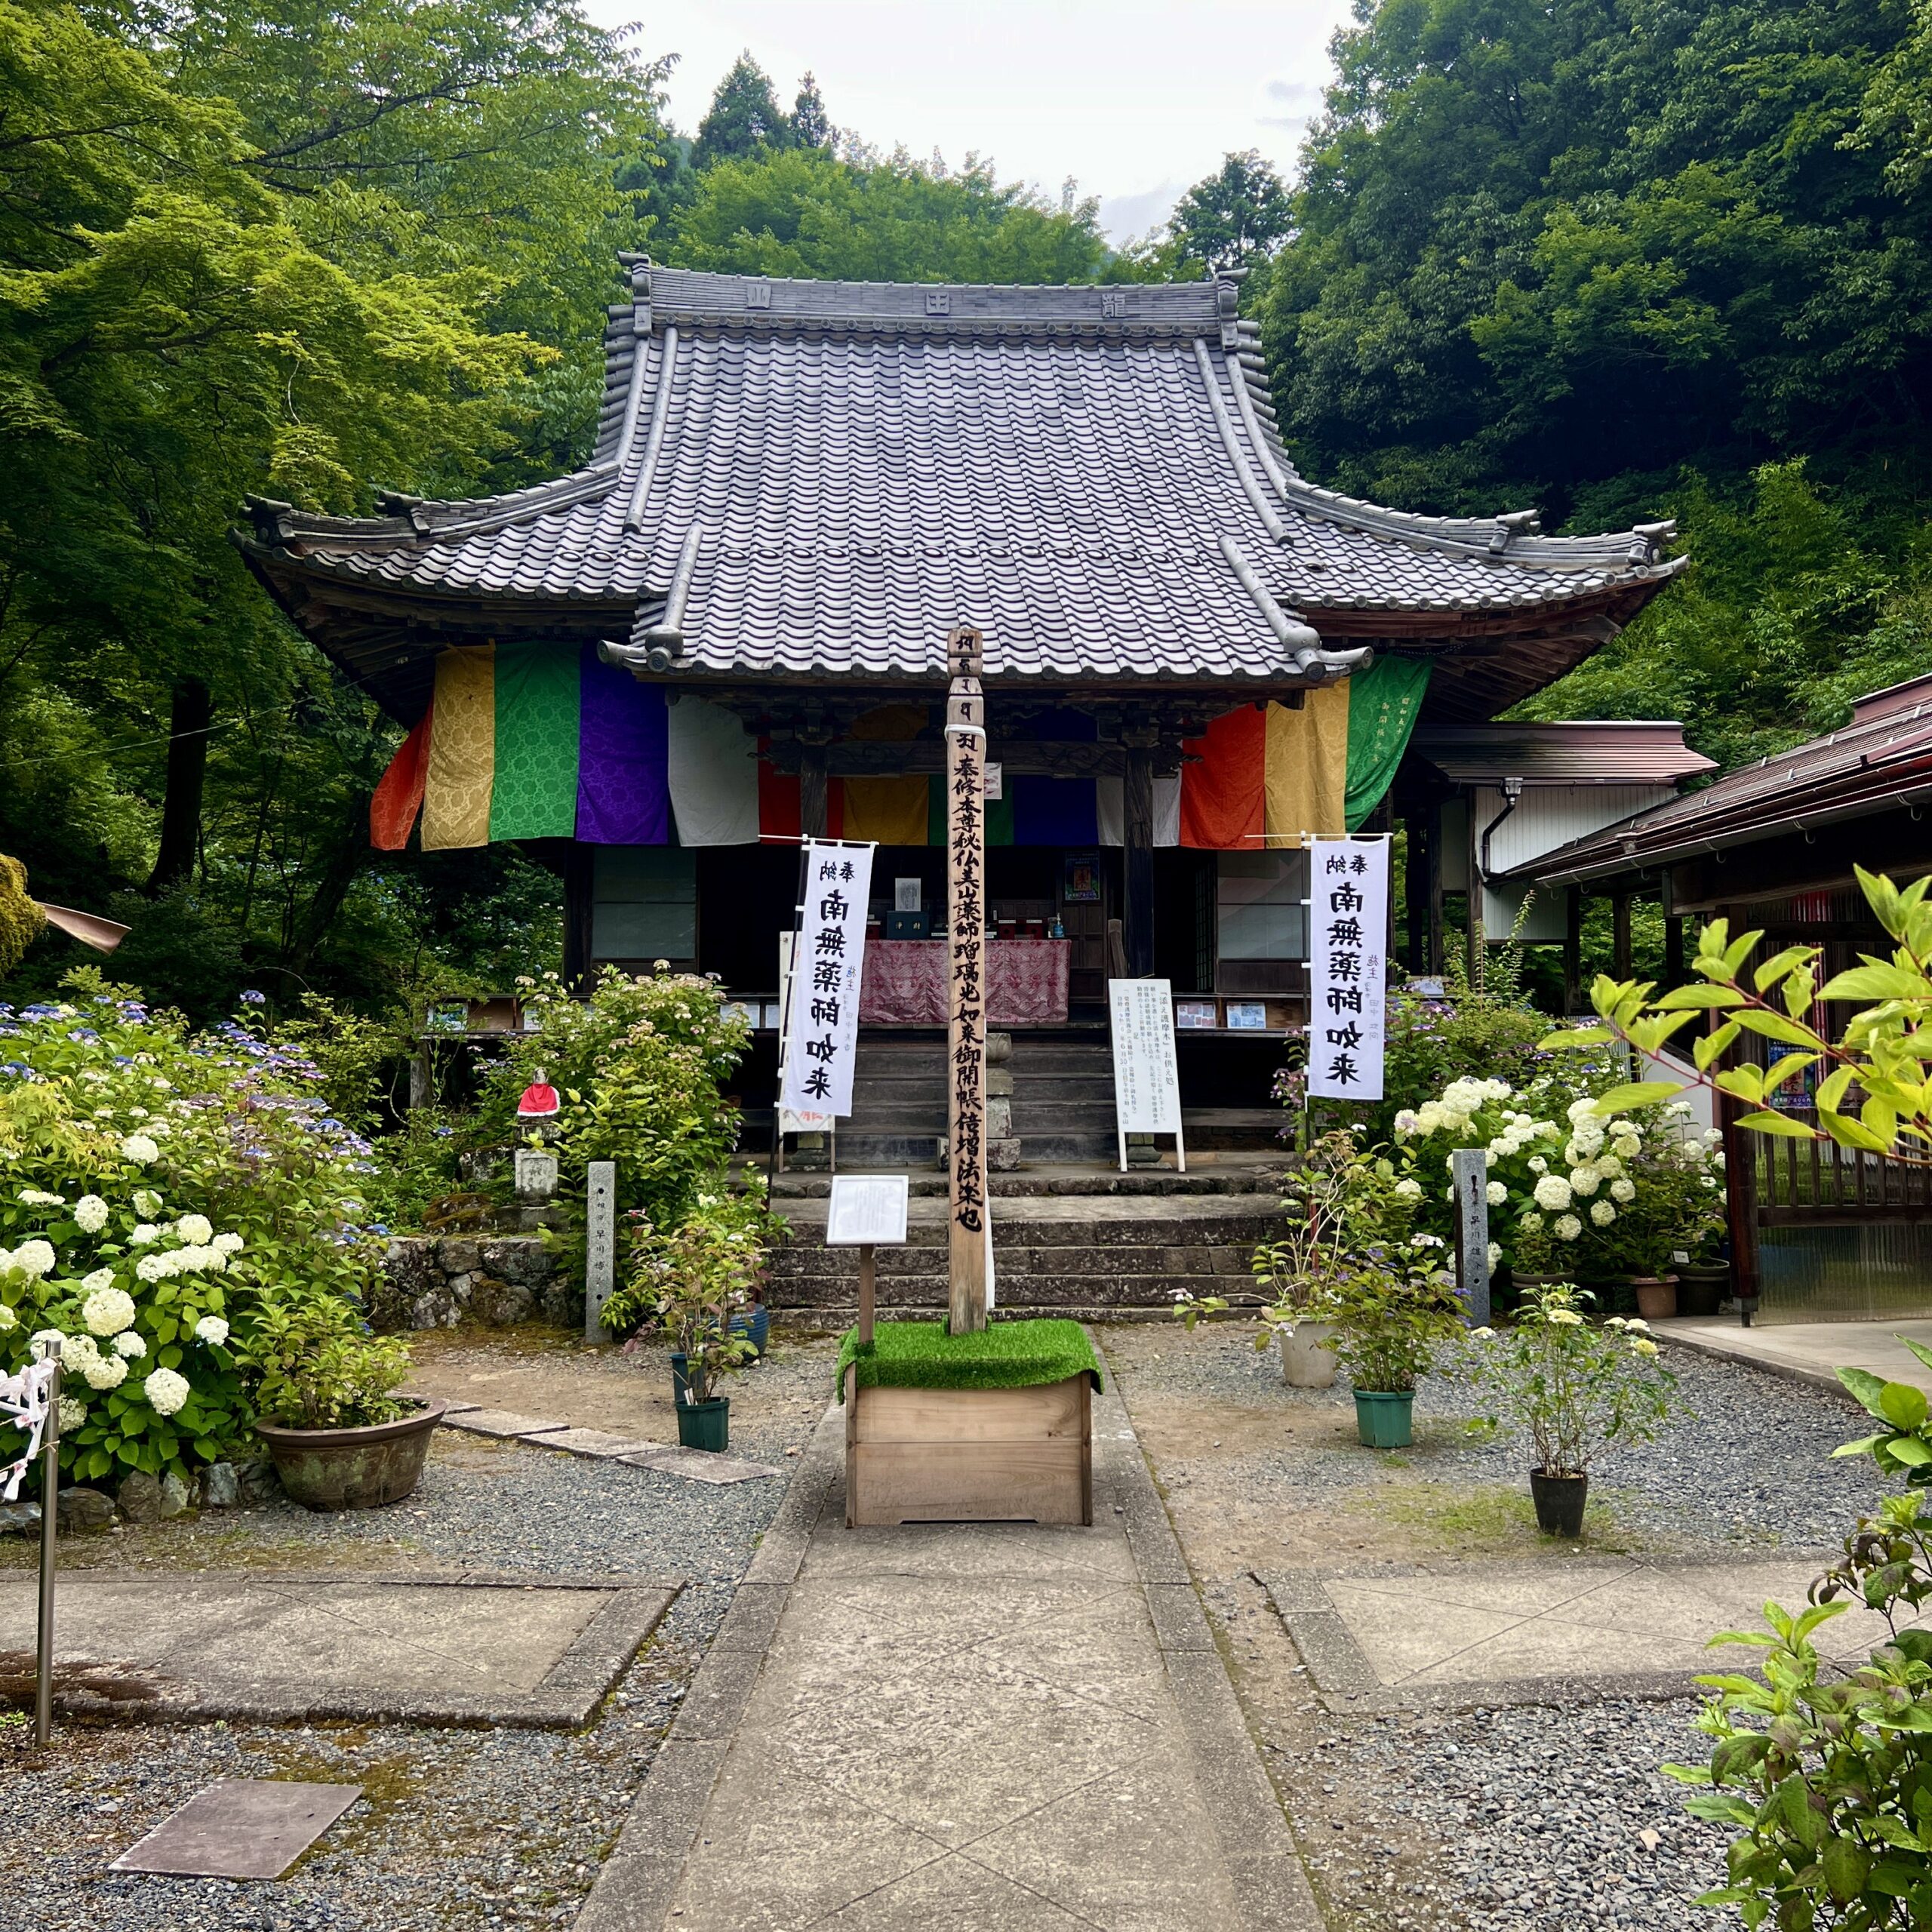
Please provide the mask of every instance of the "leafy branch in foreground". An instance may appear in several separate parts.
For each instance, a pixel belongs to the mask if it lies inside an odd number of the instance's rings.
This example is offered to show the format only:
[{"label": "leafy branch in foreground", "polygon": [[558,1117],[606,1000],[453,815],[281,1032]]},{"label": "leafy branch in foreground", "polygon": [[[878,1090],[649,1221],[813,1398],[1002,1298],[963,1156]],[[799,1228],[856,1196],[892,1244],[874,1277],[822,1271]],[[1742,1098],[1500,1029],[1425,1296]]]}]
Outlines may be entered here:
[{"label": "leafy branch in foreground", "polygon": [[[1819,946],[1790,945],[1751,968],[1761,931],[1730,937],[1727,920],[1715,920],[1701,931],[1694,969],[1702,979],[1654,997],[1654,983],[1598,977],[1592,988],[1592,1005],[1606,1024],[1560,1032],[1541,1042],[1545,1049],[1590,1048],[1620,1036],[1642,1052],[1655,1055],[1694,1018],[1722,1016],[1712,1029],[1690,1043],[1697,1080],[1751,1108],[1735,1124],[1755,1134],[1835,1143],[1920,1166],[1932,1166],[1932,905],[1925,903],[1930,878],[1899,889],[1889,878],[1854,868],[1875,916],[1896,944],[1890,958],[1861,954],[1862,964],[1818,983]],[[1636,1082],[1601,1097],[1596,1111],[1606,1114],[1667,1100],[1685,1090],[1684,1082]],[[1776,1091],[1814,1068],[1822,1069],[1813,1098],[1817,1126],[1774,1109]],[[1741,1058],[1717,1065],[1747,1034],[1794,1049],[1766,1068]],[[1820,1029],[1822,1005],[1864,1001],[1834,1039]]]}]

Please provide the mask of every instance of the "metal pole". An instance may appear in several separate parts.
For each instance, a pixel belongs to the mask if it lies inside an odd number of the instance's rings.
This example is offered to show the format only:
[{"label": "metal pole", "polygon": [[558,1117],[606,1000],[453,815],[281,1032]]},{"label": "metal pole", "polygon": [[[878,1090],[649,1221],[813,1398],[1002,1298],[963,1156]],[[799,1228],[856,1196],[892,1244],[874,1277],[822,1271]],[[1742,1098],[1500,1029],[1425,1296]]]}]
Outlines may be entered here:
[{"label": "metal pole", "polygon": [[42,1515],[39,1574],[36,1696],[35,1730],[35,1745],[44,1747],[49,1741],[51,1723],[54,1634],[55,1552],[58,1509],[59,1409],[62,1372],[57,1357],[49,1386],[48,1414],[42,1435]]}]

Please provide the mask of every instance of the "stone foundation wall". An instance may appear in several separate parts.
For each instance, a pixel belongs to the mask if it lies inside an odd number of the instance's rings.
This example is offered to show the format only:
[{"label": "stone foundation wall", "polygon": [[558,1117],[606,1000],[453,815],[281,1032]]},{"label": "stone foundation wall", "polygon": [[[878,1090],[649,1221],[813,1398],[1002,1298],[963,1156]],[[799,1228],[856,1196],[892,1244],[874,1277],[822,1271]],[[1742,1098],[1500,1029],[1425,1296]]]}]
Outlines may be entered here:
[{"label": "stone foundation wall", "polygon": [[498,1327],[537,1319],[580,1329],[583,1316],[583,1285],[564,1273],[558,1257],[538,1236],[503,1235],[462,1237],[398,1237],[389,1241],[383,1260],[383,1281],[371,1311],[371,1325],[383,1332],[451,1327],[466,1318]]}]

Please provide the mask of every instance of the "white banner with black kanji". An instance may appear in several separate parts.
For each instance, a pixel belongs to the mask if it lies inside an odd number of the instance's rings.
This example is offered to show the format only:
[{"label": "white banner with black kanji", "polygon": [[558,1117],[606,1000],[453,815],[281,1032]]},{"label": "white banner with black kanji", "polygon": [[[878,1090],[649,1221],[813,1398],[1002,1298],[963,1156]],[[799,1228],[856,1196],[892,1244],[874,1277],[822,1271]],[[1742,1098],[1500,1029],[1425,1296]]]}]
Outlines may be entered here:
[{"label": "white banner with black kanji", "polygon": [[1315,838],[1310,842],[1309,1091],[1309,1097],[1374,1101],[1383,1097],[1389,841],[1377,837],[1363,840]]},{"label": "white banner with black kanji", "polygon": [[850,1115],[873,847],[869,844],[822,844],[808,841],[804,848],[804,886],[800,926],[792,959],[786,1012],[780,1107],[801,1115],[837,1116]]}]

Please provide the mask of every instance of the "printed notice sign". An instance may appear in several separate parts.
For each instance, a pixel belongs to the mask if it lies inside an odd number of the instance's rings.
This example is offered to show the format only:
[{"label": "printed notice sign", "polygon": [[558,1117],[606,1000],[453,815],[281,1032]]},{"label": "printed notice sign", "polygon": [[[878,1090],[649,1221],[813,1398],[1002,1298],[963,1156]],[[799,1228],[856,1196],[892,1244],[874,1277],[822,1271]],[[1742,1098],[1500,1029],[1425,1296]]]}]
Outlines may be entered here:
[{"label": "printed notice sign", "polygon": [[906,1241],[909,1177],[906,1175],[839,1175],[832,1178],[826,1238],[826,1246],[902,1244]]},{"label": "printed notice sign", "polygon": [[1130,1133],[1181,1133],[1181,1118],[1171,984],[1167,980],[1114,980],[1109,982],[1111,1029],[1118,1130],[1124,1166],[1124,1137]]},{"label": "printed notice sign", "polygon": [[786,1003],[780,1107],[800,1114],[850,1115],[873,847],[869,844],[832,844],[808,841],[804,846],[804,878],[803,907]]},{"label": "printed notice sign", "polygon": [[1310,841],[1309,976],[1308,1093],[1312,1097],[1375,1101],[1383,1095],[1389,841],[1383,838],[1362,840],[1316,838]]}]

